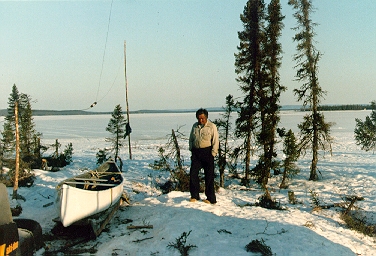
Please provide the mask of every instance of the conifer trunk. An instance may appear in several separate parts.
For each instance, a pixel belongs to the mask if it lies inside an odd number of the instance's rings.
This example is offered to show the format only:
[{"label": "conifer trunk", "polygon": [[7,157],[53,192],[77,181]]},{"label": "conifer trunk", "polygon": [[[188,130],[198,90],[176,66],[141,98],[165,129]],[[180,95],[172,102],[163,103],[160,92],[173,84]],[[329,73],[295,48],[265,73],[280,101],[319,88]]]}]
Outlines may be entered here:
[{"label": "conifer trunk", "polygon": [[14,179],[13,192],[12,199],[17,199],[18,184],[19,176],[19,157],[20,159],[19,152],[20,151],[19,149],[20,145],[19,136],[18,109],[18,102],[15,102],[15,126],[16,144],[16,150],[15,169]]},{"label": "conifer trunk", "polygon": [[176,159],[178,166],[179,170],[183,170],[181,160],[180,147],[179,147],[177,139],[175,133],[174,129],[172,129],[172,135],[175,151],[176,149]]},{"label": "conifer trunk", "polygon": [[311,167],[310,176],[309,180],[313,180],[314,181],[318,180],[317,170],[318,154],[318,146],[319,148],[318,142],[318,138],[319,134],[318,133],[318,129],[319,115],[317,109],[317,95],[314,94],[313,97],[313,133],[312,152],[313,153]]}]

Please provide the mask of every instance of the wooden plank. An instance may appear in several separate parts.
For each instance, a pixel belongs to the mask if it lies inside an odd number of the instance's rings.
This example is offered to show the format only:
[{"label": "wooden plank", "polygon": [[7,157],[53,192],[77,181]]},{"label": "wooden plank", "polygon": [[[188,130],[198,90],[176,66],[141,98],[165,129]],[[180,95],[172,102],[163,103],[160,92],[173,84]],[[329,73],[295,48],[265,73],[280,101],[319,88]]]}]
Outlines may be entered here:
[{"label": "wooden plank", "polygon": [[105,182],[109,181],[107,179],[103,179],[89,178],[84,178],[76,177],[73,179],[80,181],[94,181]]},{"label": "wooden plank", "polygon": [[64,181],[65,184],[83,185],[88,185],[99,186],[103,186],[114,187],[120,185],[118,184],[114,184],[100,183],[96,183],[82,182]]},{"label": "wooden plank", "polygon": [[127,229],[141,229],[145,228],[149,229],[153,229],[153,225],[148,225],[138,226],[131,225],[127,226]]},{"label": "wooden plank", "polygon": [[100,220],[95,220],[94,218],[90,218],[89,216],[89,223],[92,229],[95,236],[96,237],[98,237],[101,233],[105,227],[111,220],[119,208],[122,202],[121,198],[119,201],[118,201],[112,206],[104,212],[100,213],[102,215],[101,216]]},{"label": "wooden plank", "polygon": [[107,171],[101,172],[97,172],[91,171],[87,173],[93,176],[93,177],[98,176],[98,177],[110,175],[115,174],[123,174],[120,172],[105,172]]},{"label": "wooden plank", "polygon": [[99,172],[95,171],[89,171],[90,174],[121,174],[120,170],[119,172],[111,172],[103,171]]}]

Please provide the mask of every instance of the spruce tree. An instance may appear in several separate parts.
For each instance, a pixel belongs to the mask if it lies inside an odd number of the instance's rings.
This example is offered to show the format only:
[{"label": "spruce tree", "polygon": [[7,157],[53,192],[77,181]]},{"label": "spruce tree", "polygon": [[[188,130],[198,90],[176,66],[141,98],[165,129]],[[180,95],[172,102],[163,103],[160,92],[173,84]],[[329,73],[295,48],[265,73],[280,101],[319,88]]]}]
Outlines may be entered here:
[{"label": "spruce tree", "polygon": [[367,151],[375,151],[376,147],[376,101],[372,101],[371,103],[371,107],[372,111],[370,115],[366,117],[364,121],[360,119],[356,118],[355,120],[356,122],[356,126],[354,131],[355,135],[356,144],[361,146],[361,149]]},{"label": "spruce tree", "polygon": [[244,179],[247,184],[250,178],[250,160],[253,153],[252,143],[255,141],[256,131],[258,125],[257,118],[259,99],[257,93],[262,86],[263,80],[261,67],[263,59],[262,45],[265,39],[264,23],[265,19],[265,8],[264,1],[260,0],[249,0],[246,4],[240,18],[243,24],[244,30],[238,32],[238,36],[240,43],[238,47],[238,53],[235,54],[235,71],[238,76],[236,80],[240,85],[240,89],[244,96],[243,101],[238,103],[238,117],[236,121],[236,129],[235,133],[237,137],[243,139],[243,144],[237,151],[244,156],[245,175]]},{"label": "spruce tree", "polygon": [[109,122],[105,130],[111,133],[111,137],[106,137],[106,141],[111,143],[111,149],[110,149],[114,154],[114,160],[117,161],[119,156],[120,150],[124,145],[124,141],[126,129],[126,121],[122,112],[122,108],[121,108],[120,104],[119,104],[115,106],[115,107],[112,114],[112,117]]},{"label": "spruce tree", "polygon": [[298,173],[299,173],[299,169],[295,163],[298,159],[299,157],[299,152],[294,132],[290,129],[286,134],[282,134],[283,139],[284,137],[283,144],[283,153],[285,154],[285,158],[282,162],[283,172],[283,177],[280,186],[280,188],[284,189],[288,187],[287,181],[290,178]]},{"label": "spruce tree", "polygon": [[18,111],[20,142],[20,158],[22,162],[27,164],[30,167],[37,163],[41,159],[38,159],[39,153],[39,148],[37,139],[41,134],[36,131],[34,122],[32,114],[31,99],[27,94],[21,93],[17,89],[16,85],[13,85],[11,94],[8,100],[8,113],[5,119],[3,127],[2,138],[2,142],[4,149],[4,157],[9,159],[14,157],[15,149],[15,118],[14,111],[16,101],[18,104]]},{"label": "spruce tree", "polygon": [[20,143],[21,158],[23,161],[28,163],[32,166],[37,167],[35,166],[40,166],[39,152],[40,148],[39,149],[38,139],[41,135],[41,133],[37,132],[35,128],[35,124],[33,119],[32,112],[30,96],[21,93],[20,98],[20,104],[21,108],[20,119],[20,137],[21,145]]},{"label": "spruce tree", "polygon": [[298,32],[294,36],[293,40],[297,42],[297,52],[293,58],[297,62],[296,67],[297,71],[296,76],[296,80],[303,83],[299,89],[295,89],[294,92],[297,96],[299,101],[303,101],[303,107],[309,109],[310,113],[304,116],[304,120],[298,126],[300,130],[300,149],[304,151],[308,149],[312,150],[312,157],[309,180],[318,180],[317,167],[319,149],[325,150],[330,144],[332,140],[330,133],[331,123],[325,122],[324,115],[319,110],[320,101],[326,93],[319,84],[318,77],[318,62],[322,55],[314,46],[314,39],[315,34],[314,29],[315,23],[313,23],[310,16],[313,11],[312,0],[289,0],[288,4],[292,6],[297,11],[293,14],[297,21],[297,26],[293,29]]},{"label": "spruce tree", "polygon": [[258,110],[260,114],[260,130],[257,137],[257,143],[261,146],[262,151],[257,164],[252,171],[257,178],[259,183],[264,187],[267,185],[271,169],[276,169],[279,163],[275,159],[277,155],[275,147],[276,141],[276,130],[280,119],[279,112],[280,107],[278,103],[281,93],[286,88],[279,84],[279,70],[281,63],[281,57],[282,49],[279,40],[283,26],[282,20],[285,18],[281,14],[281,6],[279,0],[273,0],[268,4],[266,19],[266,25],[265,29],[266,33],[265,44],[263,45],[264,55],[262,66],[263,72],[263,80],[262,87],[258,90],[259,99]]},{"label": "spruce tree", "polygon": [[2,134],[2,140],[4,156],[6,158],[10,158],[14,155],[15,149],[15,118],[14,114],[15,106],[15,102],[19,102],[20,94],[15,84],[14,84],[12,88],[12,91],[8,99],[8,102],[7,115],[4,120],[4,122]]},{"label": "spruce tree", "polygon": [[[35,125],[33,121],[30,101],[30,97],[27,95],[19,92],[15,84],[13,84],[12,91],[8,99],[8,104],[7,115],[5,118],[3,128],[1,142],[1,165],[3,164],[12,170],[9,171],[10,180],[15,182],[15,185],[19,179],[20,186],[32,184],[34,177],[30,170],[31,168],[41,166],[36,164],[40,161],[40,145],[39,147],[37,136],[39,136],[35,129]],[[18,149],[16,153],[16,118],[17,116],[18,137]],[[15,107],[17,104],[17,111],[15,111]]]},{"label": "spruce tree", "polygon": [[[237,33],[241,43],[238,47],[239,53],[235,54],[236,60],[235,65],[238,76],[237,80],[240,84],[240,88],[245,96],[243,102],[239,103],[239,116],[236,122],[236,135],[244,140],[243,148],[235,151],[245,152],[245,167],[246,173],[245,180],[248,180],[248,173],[252,174],[265,189],[270,175],[270,170],[276,168],[279,162],[274,159],[277,157],[275,146],[276,142],[276,129],[280,119],[279,114],[279,100],[281,93],[286,89],[279,82],[279,70],[281,63],[281,56],[282,50],[279,40],[283,26],[282,20],[285,18],[281,14],[281,6],[279,0],[272,0],[265,11],[264,1],[258,0],[249,0],[246,5],[241,19],[244,25],[244,31]],[[251,151],[253,154],[253,150],[261,150],[257,164],[251,171],[249,170]]]}]

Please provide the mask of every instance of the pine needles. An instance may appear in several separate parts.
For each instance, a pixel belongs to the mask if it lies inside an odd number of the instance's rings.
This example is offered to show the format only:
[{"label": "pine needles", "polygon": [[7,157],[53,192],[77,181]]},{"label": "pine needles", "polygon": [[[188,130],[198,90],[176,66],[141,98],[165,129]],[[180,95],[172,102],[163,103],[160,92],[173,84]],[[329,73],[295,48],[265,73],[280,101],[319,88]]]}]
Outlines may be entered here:
[{"label": "pine needles", "polygon": [[180,237],[176,239],[175,243],[170,243],[166,246],[169,248],[174,248],[178,250],[182,256],[188,256],[189,254],[190,249],[197,247],[196,245],[192,245],[190,244],[186,245],[186,241],[192,230],[187,233],[188,232],[183,232],[181,236]]},{"label": "pine needles", "polygon": [[260,253],[264,256],[269,256],[273,255],[270,247],[265,244],[263,239],[261,237],[261,241],[257,240],[253,240],[248,244],[245,247],[247,252],[251,252],[255,253],[259,252]]}]

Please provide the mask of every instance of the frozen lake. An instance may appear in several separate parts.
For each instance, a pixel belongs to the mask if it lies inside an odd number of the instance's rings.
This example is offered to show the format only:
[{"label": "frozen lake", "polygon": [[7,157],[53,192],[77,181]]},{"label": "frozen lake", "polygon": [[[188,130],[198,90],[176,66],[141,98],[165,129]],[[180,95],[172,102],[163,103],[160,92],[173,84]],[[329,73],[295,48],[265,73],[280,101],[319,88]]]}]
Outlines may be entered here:
[{"label": "frozen lake", "polygon": [[[89,155],[94,154],[91,152],[97,152],[99,148],[103,148],[109,145],[104,139],[110,135],[105,129],[112,115],[67,115],[45,116],[34,116],[37,131],[42,133],[42,144],[47,145],[52,145],[57,138],[61,144],[63,149],[68,143],[72,142],[74,150],[81,150]],[[192,124],[196,121],[194,112],[189,113],[166,113],[130,114],[130,123],[132,128],[131,139],[132,146],[142,146],[155,147],[167,143],[167,136],[171,134],[172,129],[176,130],[180,127],[179,131],[188,137]],[[354,136],[355,122],[355,118],[365,119],[371,112],[369,109],[364,111],[328,111],[324,113],[327,122],[332,122],[336,123],[332,127],[332,135],[335,139],[333,146],[333,151],[338,147],[344,147],[335,142],[347,140],[347,150],[354,151],[359,151],[360,147],[355,145]],[[279,127],[284,127],[298,133],[297,124],[301,122],[306,113],[298,111],[282,111]],[[217,112],[209,113],[209,119],[214,120],[221,117],[221,113]],[[234,121],[237,117],[237,113],[233,113],[232,118]],[[4,117],[0,117],[0,121],[3,121]],[[344,149],[338,148],[336,149],[341,151]]]},{"label": "frozen lake", "polygon": [[[43,133],[43,139],[54,139],[85,138],[89,139],[94,138],[104,138],[110,134],[105,130],[112,115],[88,115],[78,116],[74,115],[72,116],[36,116],[34,118],[38,131]],[[195,113],[190,113],[130,114],[130,120],[132,131],[131,138],[135,140],[154,140],[165,139],[167,134],[171,134],[171,129],[177,130],[180,126],[180,130],[188,137],[192,124],[196,121],[195,117]],[[363,120],[371,111],[330,111],[324,112],[325,117],[327,122],[334,122],[335,124],[332,128],[333,135],[336,133],[353,133],[355,126],[355,118],[359,118]],[[281,111],[281,121],[279,127],[291,128],[294,132],[298,131],[297,124],[303,120],[305,112],[291,111]],[[219,118],[222,113],[214,112],[209,114],[209,119],[213,120]],[[237,118],[237,113],[233,113],[233,119]]]}]

